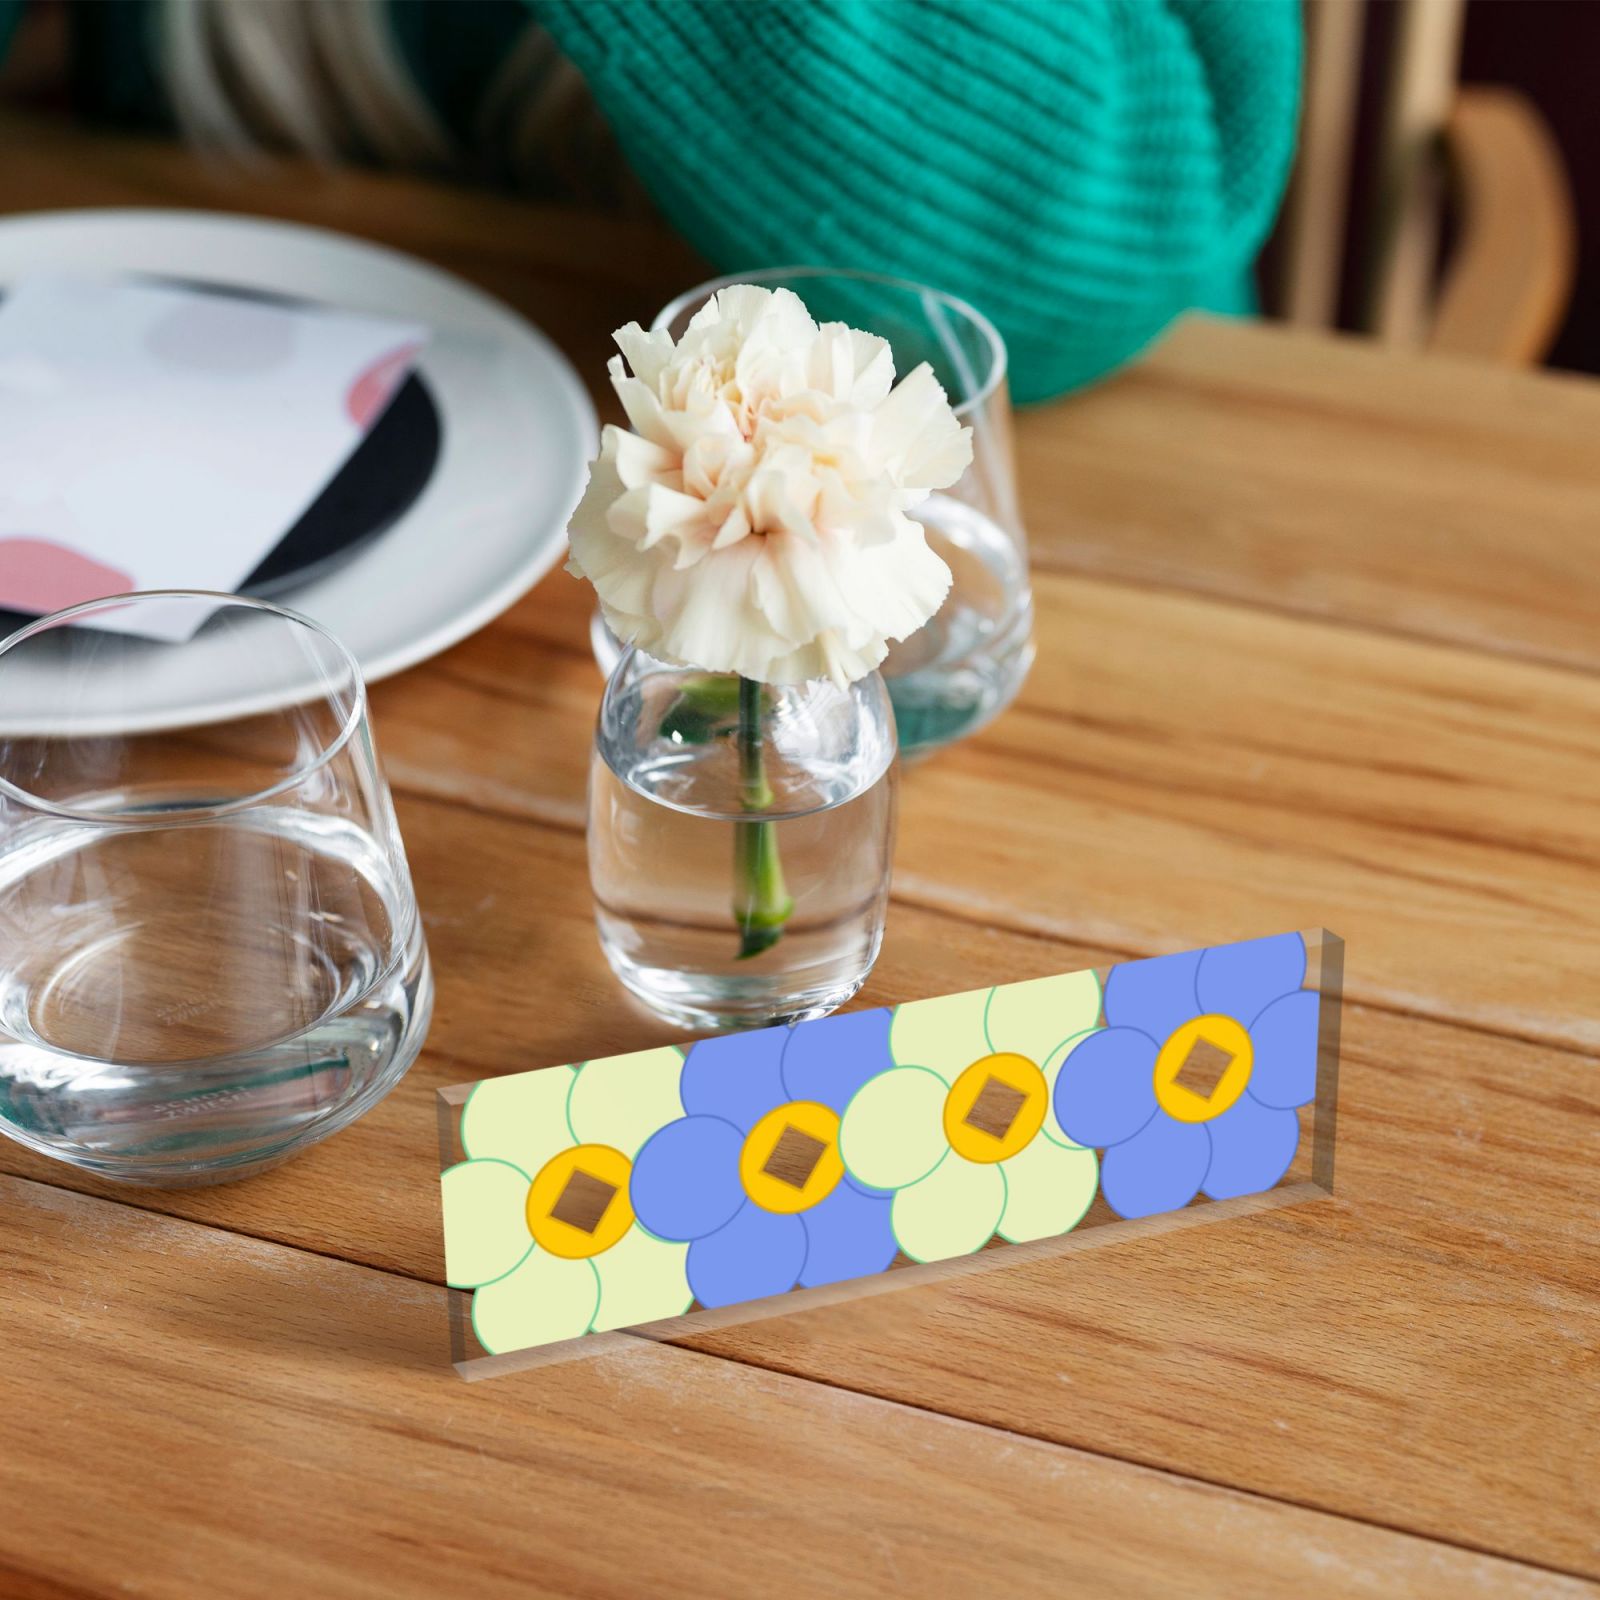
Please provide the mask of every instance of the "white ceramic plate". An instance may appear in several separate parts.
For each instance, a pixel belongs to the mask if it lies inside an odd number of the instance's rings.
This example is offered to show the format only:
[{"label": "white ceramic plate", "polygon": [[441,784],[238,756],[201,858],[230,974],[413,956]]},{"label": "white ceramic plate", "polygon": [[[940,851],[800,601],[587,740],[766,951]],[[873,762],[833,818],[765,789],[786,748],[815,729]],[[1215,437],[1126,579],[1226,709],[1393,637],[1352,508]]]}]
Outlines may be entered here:
[{"label": "white ceramic plate", "polygon": [[[508,308],[449,274],[385,248],[324,230],[279,222],[181,211],[101,210],[26,215],[0,220],[0,286],[43,269],[102,275],[137,272],[271,291],[347,309],[421,320],[435,332],[418,365],[440,410],[443,434],[438,465],[423,493],[392,527],[346,564],[281,596],[281,602],[327,626],[356,656],[369,683],[392,675],[449,647],[508,608],[556,563],[565,548],[565,529],[598,441],[595,413],[580,380],[548,339]],[[224,662],[208,664],[186,649],[182,674],[153,674],[139,720],[148,724],[202,720],[232,700]]]}]

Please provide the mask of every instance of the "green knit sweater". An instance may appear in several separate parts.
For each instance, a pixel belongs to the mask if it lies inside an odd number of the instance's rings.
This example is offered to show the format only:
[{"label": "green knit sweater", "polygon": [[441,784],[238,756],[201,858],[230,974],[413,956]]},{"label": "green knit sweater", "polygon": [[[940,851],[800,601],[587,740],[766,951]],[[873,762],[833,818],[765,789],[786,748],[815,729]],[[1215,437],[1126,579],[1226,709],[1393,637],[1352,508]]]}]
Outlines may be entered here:
[{"label": "green knit sweater", "polygon": [[[1297,0],[389,0],[391,23],[413,73],[444,121],[467,133],[480,92],[532,13],[581,71],[631,165],[666,217],[721,271],[790,263],[866,268],[930,283],[968,298],[993,317],[1011,346],[1013,393],[1028,401],[1082,386],[1129,358],[1188,306],[1245,309],[1249,269],[1275,213],[1291,155],[1298,89],[1299,36]],[[148,60],[148,2],[75,6],[78,69],[103,80],[84,91],[101,108],[151,115],[158,91]],[[20,2],[0,0],[0,48]]]},{"label": "green knit sweater", "polygon": [[1298,85],[1298,8],[1289,0],[645,0],[530,0],[534,10],[583,72],[633,165],[665,213],[699,251],[729,273],[782,262],[863,267],[927,282],[970,299],[994,319],[1011,346],[1013,391],[1022,401],[1047,397],[1089,382],[1129,358],[1187,307],[1241,308],[1243,278],[1272,222],[1292,152]]}]

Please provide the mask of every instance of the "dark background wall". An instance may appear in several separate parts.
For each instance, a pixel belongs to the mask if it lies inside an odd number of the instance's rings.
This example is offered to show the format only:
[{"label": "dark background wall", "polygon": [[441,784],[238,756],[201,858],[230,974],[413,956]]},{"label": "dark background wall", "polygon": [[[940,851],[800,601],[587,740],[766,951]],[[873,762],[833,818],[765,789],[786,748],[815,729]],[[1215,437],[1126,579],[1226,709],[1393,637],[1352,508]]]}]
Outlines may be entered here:
[{"label": "dark background wall", "polygon": [[1472,0],[1466,11],[1462,82],[1511,85],[1528,94],[1543,112],[1562,148],[1577,211],[1578,271],[1568,315],[1548,360],[1553,365],[1600,373],[1600,4],[1593,0]]},{"label": "dark background wall", "polygon": [[[1547,360],[1550,365],[1600,374],[1600,0],[1470,0],[1465,12],[1460,79],[1462,84],[1503,85],[1520,90],[1538,107],[1560,146],[1573,197],[1577,240],[1577,271],[1567,314]],[[1373,222],[1379,127],[1398,10],[1391,0],[1369,0],[1363,29],[1362,70],[1350,175],[1351,220],[1342,275],[1338,321],[1346,329],[1360,328],[1363,287],[1360,264],[1367,259]],[[1267,310],[1275,309],[1276,240],[1267,250],[1261,277]],[[1452,239],[1447,213],[1441,247],[1447,255]],[[1339,4],[1342,0],[1310,0],[1314,4]]]}]

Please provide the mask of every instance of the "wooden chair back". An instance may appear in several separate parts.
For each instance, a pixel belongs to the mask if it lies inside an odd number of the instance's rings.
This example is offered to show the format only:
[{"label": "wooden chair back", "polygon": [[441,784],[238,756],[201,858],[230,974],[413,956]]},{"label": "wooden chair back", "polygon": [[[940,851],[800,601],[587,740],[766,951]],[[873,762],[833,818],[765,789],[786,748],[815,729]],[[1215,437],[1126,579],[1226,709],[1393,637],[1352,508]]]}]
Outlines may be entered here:
[{"label": "wooden chair back", "polygon": [[[1558,330],[1571,290],[1575,261],[1572,203],[1559,150],[1534,105],[1516,90],[1459,86],[1464,0],[1386,0],[1381,20],[1368,0],[1306,0],[1306,55],[1300,147],[1279,231],[1277,311],[1292,324],[1338,326],[1341,300],[1356,304],[1344,324],[1389,342],[1525,364],[1541,359]],[[1366,184],[1355,183],[1364,71],[1382,75],[1371,134],[1375,152]],[[1367,32],[1380,19],[1389,35],[1383,60],[1372,61]],[[1439,251],[1447,217],[1454,243],[1442,263]]]}]

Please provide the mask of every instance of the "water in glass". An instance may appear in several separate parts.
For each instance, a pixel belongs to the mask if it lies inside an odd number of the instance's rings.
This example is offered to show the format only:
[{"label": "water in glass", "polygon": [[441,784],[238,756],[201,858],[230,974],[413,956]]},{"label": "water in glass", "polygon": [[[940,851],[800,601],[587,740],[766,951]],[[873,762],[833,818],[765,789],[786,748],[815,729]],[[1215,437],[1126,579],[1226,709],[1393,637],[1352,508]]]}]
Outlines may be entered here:
[{"label": "water in glass", "polygon": [[[246,617],[215,616],[194,639],[173,646],[83,628],[41,633],[0,653],[0,686],[12,688],[11,708],[34,704],[33,729],[0,728],[0,1129],[30,1145],[109,1176],[163,1184],[216,1181],[255,1170],[351,1121],[391,1087],[419,1049],[432,999],[426,952],[387,793],[375,764],[358,679],[336,645],[267,607]],[[157,666],[171,650],[199,655],[209,640],[216,688],[251,702],[318,685],[310,701],[179,730],[168,725]],[[189,691],[205,699],[204,676]]]},{"label": "water in glass", "polygon": [[[886,906],[896,802],[893,731],[886,695],[876,675],[845,691],[823,683],[764,688],[764,764],[773,802],[754,822],[742,802],[744,780],[726,686],[736,680],[671,668],[630,649],[613,676],[602,711],[590,784],[590,864],[601,944],[616,973],[652,1008],[687,1027],[755,1026],[824,1014],[856,992],[877,956]],[[772,947],[744,954],[739,928],[741,830],[767,827],[792,909]]]}]

